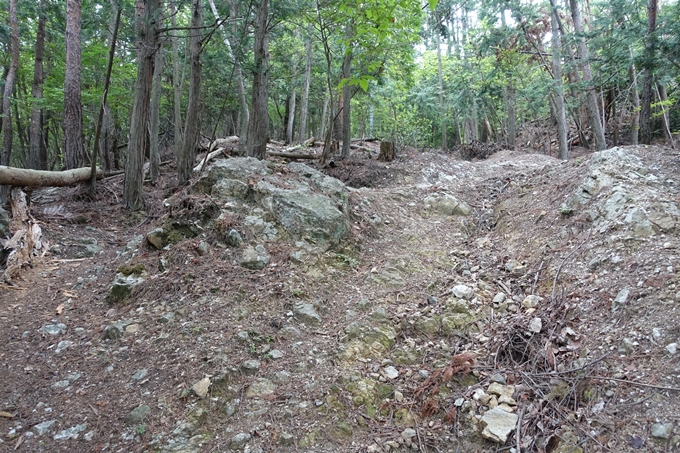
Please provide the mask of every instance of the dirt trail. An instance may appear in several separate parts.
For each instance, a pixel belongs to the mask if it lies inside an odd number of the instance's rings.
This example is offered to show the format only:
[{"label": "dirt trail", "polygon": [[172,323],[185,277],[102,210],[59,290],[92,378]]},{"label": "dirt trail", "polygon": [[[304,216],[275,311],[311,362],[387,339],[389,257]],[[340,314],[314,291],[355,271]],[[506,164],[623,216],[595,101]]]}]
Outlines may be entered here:
[{"label": "dirt trail", "polygon": [[[242,451],[495,451],[502,446],[483,435],[483,416],[500,397],[489,390],[491,381],[516,386],[511,411],[522,416],[520,427],[522,451],[581,445],[584,451],[641,451],[669,449],[677,439],[651,439],[650,426],[679,419],[680,413],[667,398],[678,394],[668,388],[680,387],[678,360],[648,345],[651,333],[627,334],[635,353],[617,352],[631,317],[611,316],[610,304],[622,278],[630,279],[637,300],[675,300],[674,290],[661,284],[635,286],[646,260],[629,241],[623,259],[629,266],[608,283],[619,262],[610,262],[611,274],[594,275],[583,262],[607,245],[606,236],[596,236],[583,218],[560,215],[559,207],[584,171],[583,161],[564,163],[543,155],[504,151],[480,162],[465,162],[447,154],[410,151],[388,166],[359,158],[340,171],[369,171],[360,178],[374,181],[371,188],[351,189],[352,238],[344,246],[295,264],[288,244],[270,244],[271,264],[257,272],[235,265],[215,243],[205,254],[198,253],[199,238],[184,241],[162,252],[134,240],[152,229],[173,182],[162,182],[151,196],[150,219],[122,211],[115,196],[120,180],[103,183],[107,198],[94,205],[77,201],[74,190],[36,192],[33,210],[53,244],[54,254],[22,276],[17,288],[0,287],[0,451],[161,451],[165,452]],[[111,307],[103,300],[118,267],[144,264],[149,280],[127,305]],[[655,307],[654,318],[641,305],[636,319],[649,328],[659,327],[669,342],[680,334],[671,303]],[[668,233],[651,251],[659,261],[674,262],[678,238]],[[120,338],[104,338],[107,327],[123,321]],[[660,164],[675,162],[676,157],[644,155]],[[469,207],[469,216],[456,211],[456,199]],[[529,323],[538,317],[544,326],[533,334]],[[657,387],[625,386],[625,380],[644,382]],[[518,443],[514,430],[505,446]],[[644,278],[663,279],[664,270]],[[197,384],[206,377],[206,395]],[[630,267],[631,257],[638,257],[639,267]],[[562,372],[582,366],[584,373]],[[611,331],[608,342],[599,332]],[[562,371],[550,377],[551,368]]]}]

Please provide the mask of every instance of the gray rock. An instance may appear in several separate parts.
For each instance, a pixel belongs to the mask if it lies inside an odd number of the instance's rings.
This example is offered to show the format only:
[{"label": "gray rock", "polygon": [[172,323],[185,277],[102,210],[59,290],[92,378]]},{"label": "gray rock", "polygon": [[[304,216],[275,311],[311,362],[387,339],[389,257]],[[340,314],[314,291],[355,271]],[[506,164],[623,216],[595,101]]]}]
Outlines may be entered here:
[{"label": "gray rock", "polygon": [[264,247],[260,245],[256,247],[249,246],[243,253],[240,264],[244,267],[249,269],[258,270],[262,269],[270,262],[271,258]]},{"label": "gray rock", "polygon": [[455,216],[467,216],[470,214],[471,210],[470,206],[466,203],[459,200],[455,197],[449,194],[433,194],[424,199],[426,209],[433,209],[446,215]]},{"label": "gray rock", "polygon": [[497,293],[494,297],[492,301],[495,304],[499,304],[504,302],[506,298],[506,295],[503,293]]},{"label": "gray rock", "polygon": [[673,423],[656,423],[651,425],[651,436],[658,439],[662,439],[666,440],[671,438],[673,430]]},{"label": "gray rock", "polygon": [[515,414],[507,412],[497,407],[486,412],[482,417],[482,422],[486,425],[482,433],[482,436],[494,442],[504,444],[507,440],[508,435],[514,431],[519,417]]},{"label": "gray rock", "polygon": [[9,228],[9,212],[0,206],[0,238],[8,238],[10,233]]},{"label": "gray rock", "polygon": [[270,358],[275,360],[280,359],[284,357],[284,353],[276,348],[268,353]]},{"label": "gray rock", "polygon": [[535,295],[530,295],[525,297],[525,298],[522,302],[522,306],[526,308],[534,308],[538,307],[541,298],[539,296]]},{"label": "gray rock", "polygon": [[542,329],[542,320],[540,317],[536,317],[531,320],[528,327],[531,332],[535,333],[539,333]]},{"label": "gray rock", "polygon": [[391,366],[386,366],[383,370],[386,377],[390,379],[395,379],[399,376],[399,372],[398,371],[395,367]]},{"label": "gray rock", "polygon": [[141,245],[143,240],[144,240],[144,235],[138,235],[126,243],[126,245],[125,249],[127,252],[131,252],[137,249]]},{"label": "gray rock", "polygon": [[240,433],[231,438],[230,443],[230,448],[233,449],[240,449],[251,440],[251,435],[248,433]]},{"label": "gray rock", "polygon": [[150,411],[150,407],[147,405],[140,405],[134,409],[129,413],[125,417],[125,423],[129,426],[134,426],[143,423],[144,419],[149,415]]},{"label": "gray rock", "polygon": [[460,284],[455,286],[451,289],[452,293],[458,298],[466,300],[471,300],[474,296],[474,290],[466,285]]},{"label": "gray rock", "polygon": [[54,435],[54,440],[60,440],[77,439],[79,436],[79,434],[87,429],[87,424],[80,424],[62,431]]},{"label": "gray rock", "polygon": [[[272,241],[278,239],[278,231],[274,223],[265,221],[263,218],[258,215],[245,216],[244,222],[249,228],[255,238],[261,238],[267,241]],[[266,213],[260,212],[264,215]]]},{"label": "gray rock", "polygon": [[239,181],[246,184],[248,183],[248,178],[253,175],[267,175],[267,170],[266,163],[255,158],[251,157],[235,157],[233,158],[216,160],[195,184],[194,189],[203,191],[211,195],[215,185],[219,181],[224,180]]},{"label": "gray rock", "polygon": [[158,321],[160,323],[168,323],[174,319],[175,317],[175,313],[173,312],[169,312],[160,317]]},{"label": "gray rock", "polygon": [[139,369],[141,370],[136,371],[131,378],[132,381],[140,381],[145,378],[148,374],[148,370],[146,369]]},{"label": "gray rock", "polygon": [[61,323],[57,323],[59,324],[46,325],[40,328],[39,332],[51,335],[56,335],[64,333],[66,329],[66,325]]},{"label": "gray rock", "polygon": [[303,338],[303,333],[299,329],[294,326],[290,325],[286,325],[279,331],[279,335],[283,338],[287,340],[297,340]]},{"label": "gray rock", "polygon": [[240,247],[243,243],[243,239],[240,233],[234,229],[231,229],[225,237],[225,241],[227,246],[236,248]]},{"label": "gray rock", "polygon": [[630,293],[630,288],[624,288],[619,291],[612,304],[612,312],[615,312],[621,308],[625,307]]},{"label": "gray rock", "polygon": [[146,234],[147,241],[154,247],[159,250],[164,248],[168,243],[167,233],[163,230],[165,229],[159,227]]},{"label": "gray rock", "polygon": [[102,246],[98,245],[97,240],[93,238],[84,238],[76,240],[69,246],[68,255],[77,258],[87,258],[95,256],[99,254],[103,250]]},{"label": "gray rock", "polygon": [[197,248],[197,252],[199,256],[204,256],[208,254],[209,250],[209,245],[207,241],[202,241],[198,244]]},{"label": "gray rock", "polygon": [[500,384],[504,386],[508,384],[504,376],[498,373],[496,373],[490,376],[490,382]]},{"label": "gray rock", "polygon": [[261,366],[261,362],[257,360],[252,359],[247,361],[243,362],[240,368],[243,373],[247,376],[252,376],[256,374],[259,370]]},{"label": "gray rock", "polygon": [[295,441],[294,437],[291,433],[282,432],[279,436],[278,443],[283,446],[289,446],[294,445]]},{"label": "gray rock", "polygon": [[506,269],[510,272],[516,275],[523,275],[526,271],[526,266],[523,265],[519,262],[515,260],[509,260],[506,264]]},{"label": "gray rock", "polygon": [[126,321],[121,321],[113,323],[109,325],[105,329],[105,339],[117,339],[122,337],[125,332],[127,327],[135,323],[133,320],[124,320]]},{"label": "gray rock", "polygon": [[320,324],[322,320],[321,316],[317,312],[314,306],[311,304],[298,301],[294,304],[293,311],[295,317],[300,321],[305,324],[314,326]]},{"label": "gray rock", "polygon": [[50,420],[38,424],[36,425],[32,428],[38,436],[41,436],[49,432],[56,422],[56,420]]},{"label": "gray rock", "polygon": [[110,304],[122,303],[128,298],[134,288],[145,282],[146,278],[133,274],[126,276],[120,273],[117,273],[113,283],[106,296],[106,301]]},{"label": "gray rock", "polygon": [[282,371],[279,371],[274,374],[273,381],[280,384],[286,383],[290,381],[291,375],[290,373],[284,370],[280,370]]},{"label": "gray rock", "polygon": [[74,342],[72,341],[64,340],[59,342],[55,350],[55,353],[58,354],[65,350],[74,344]]},{"label": "gray rock", "polygon": [[404,439],[409,440],[415,437],[416,437],[417,433],[414,428],[406,428],[405,430],[401,432],[401,437]]},{"label": "gray rock", "polygon": [[97,433],[93,430],[91,430],[83,436],[83,439],[88,442],[92,441],[94,438],[96,434]]},{"label": "gray rock", "polygon": [[665,348],[669,353],[673,355],[677,353],[678,345],[677,343],[669,343]]}]

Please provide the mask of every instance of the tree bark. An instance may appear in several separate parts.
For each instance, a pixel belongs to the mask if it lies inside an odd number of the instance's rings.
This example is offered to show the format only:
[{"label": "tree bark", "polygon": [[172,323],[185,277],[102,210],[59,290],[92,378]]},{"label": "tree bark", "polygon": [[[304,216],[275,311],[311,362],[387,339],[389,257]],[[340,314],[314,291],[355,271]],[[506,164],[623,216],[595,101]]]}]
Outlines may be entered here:
[{"label": "tree bark", "polygon": [[149,173],[150,180],[155,183],[158,179],[160,175],[160,167],[159,132],[160,108],[160,104],[162,81],[161,79],[163,67],[163,50],[161,41],[154,56],[154,71],[153,76],[150,106],[149,135],[149,160],[150,164]]},{"label": "tree bark", "polygon": [[143,186],[143,166],[149,116],[150,92],[152,84],[154,54],[158,45],[158,28],[157,23],[160,0],[137,0],[136,4],[135,25],[137,37],[137,66],[138,66],[133,106],[130,121],[130,138],[128,144],[128,153],[125,171],[124,191],[123,196],[126,208],[132,210],[139,210],[144,207]]},{"label": "tree bark", "polygon": [[438,72],[439,94],[440,113],[441,117],[442,143],[442,149],[448,149],[447,138],[447,128],[445,111],[444,98],[444,93],[442,64],[441,45],[441,40],[440,31],[438,28],[436,31],[437,52],[438,62]]},{"label": "tree bark", "polygon": [[[11,116],[11,107],[12,95],[16,77],[19,61],[19,37],[17,13],[17,0],[9,0],[9,14],[11,31],[10,34],[10,45],[11,49],[10,64],[5,80],[5,84],[2,102],[3,124],[2,128],[4,133],[3,138],[3,149],[0,158],[0,165],[9,165],[12,150],[13,134],[13,130]],[[4,193],[1,201],[3,201],[9,193]]]},{"label": "tree bark", "polygon": [[200,28],[202,24],[202,0],[192,0],[192,10],[190,52],[191,63],[189,96],[186,119],[184,145],[178,163],[178,177],[180,184],[186,184],[191,178],[195,157],[195,150],[199,139],[200,127],[200,98],[201,76],[201,61],[200,59],[202,34]]},{"label": "tree bark", "polygon": [[[53,187],[68,186],[77,183],[89,181],[91,168],[86,167],[63,171],[48,171],[16,168],[5,166],[0,166],[0,185],[19,186]],[[96,176],[102,176],[102,171],[97,168]]]},{"label": "tree bark", "polygon": [[[289,144],[293,143],[294,137],[294,124],[295,120],[296,98],[297,94],[296,89],[296,84],[298,60],[297,55],[293,55],[292,68],[291,91],[288,102],[288,111],[286,129],[286,140]],[[300,34],[298,30],[296,37],[300,40]]]},{"label": "tree bark", "polygon": [[[174,122],[174,150],[175,162],[179,161],[180,152],[183,146],[183,132],[182,127],[181,104],[182,97],[181,88],[181,80],[179,72],[179,59],[178,38],[175,30],[173,32],[172,37],[173,59],[173,100]],[[172,14],[172,26],[174,29],[177,25],[176,20],[176,14]]]},{"label": "tree bark", "polygon": [[669,119],[669,113],[665,105],[667,103],[668,99],[667,91],[665,86],[660,84],[656,84],[656,89],[662,115],[663,135],[665,140],[670,142],[670,143],[673,148],[673,142],[672,138],[671,127]]},{"label": "tree bark", "polygon": [[81,18],[81,0],[66,0],[66,33],[65,37],[66,59],[64,89],[64,131],[65,135],[64,162],[66,170],[81,167],[83,162],[82,117],[81,86],[81,50],[80,46]]},{"label": "tree bark", "polygon": [[648,11],[648,26],[644,56],[645,56],[642,97],[641,102],[640,125],[640,141],[644,144],[651,144],[653,136],[653,129],[652,125],[653,121],[651,114],[652,89],[655,65],[654,61],[656,49],[656,44],[654,34],[656,28],[657,6],[657,0],[649,0],[647,9]]},{"label": "tree bark", "polygon": [[557,20],[557,11],[554,0],[550,0],[551,6],[552,53],[554,84],[555,106],[555,113],[558,130],[558,147],[559,145],[558,157],[565,161],[568,157],[567,130],[565,110],[565,103],[562,84],[561,55],[560,44],[560,35]]},{"label": "tree bark", "polygon": [[268,47],[268,6],[269,0],[260,0],[256,13],[254,43],[254,64],[252,94],[252,112],[248,132],[247,155],[262,160],[266,158],[266,146],[268,139],[268,97],[267,93],[269,52]]},{"label": "tree bark", "polygon": [[517,122],[516,117],[516,89],[512,82],[509,82],[506,88],[506,97],[508,121],[508,136],[507,145],[512,149],[514,149],[516,145],[516,126]]},{"label": "tree bark", "polygon": [[42,110],[39,106],[37,101],[43,98],[43,93],[42,86],[44,79],[43,63],[45,40],[45,28],[46,18],[44,12],[45,1],[41,0],[39,6],[39,17],[36,35],[34,73],[32,88],[32,96],[34,100],[34,105],[31,112],[30,132],[29,159],[28,164],[29,168],[44,170],[47,168],[47,157],[46,148],[43,144],[42,132],[43,126],[43,119]]},{"label": "tree bark", "polygon": [[640,110],[640,99],[638,89],[637,71],[633,61],[633,57],[632,50],[629,50],[630,53],[631,63],[629,67],[629,72],[631,84],[631,92],[630,94],[632,106],[631,118],[631,145],[638,145],[639,141],[639,132]]},{"label": "tree bark", "polygon": [[299,129],[299,140],[303,141],[307,139],[307,126],[308,108],[309,94],[311,79],[312,57],[313,59],[312,46],[312,27],[309,23],[307,31],[305,57],[305,72],[300,106]]},{"label": "tree bark", "polygon": [[593,85],[593,78],[589,60],[588,52],[583,34],[583,30],[580,13],[576,0],[569,0],[574,27],[577,37],[577,52],[580,62],[580,66],[587,89],[587,106],[588,114],[597,150],[605,150],[607,146],[604,133],[604,128],[599,117],[599,110],[596,91]]}]

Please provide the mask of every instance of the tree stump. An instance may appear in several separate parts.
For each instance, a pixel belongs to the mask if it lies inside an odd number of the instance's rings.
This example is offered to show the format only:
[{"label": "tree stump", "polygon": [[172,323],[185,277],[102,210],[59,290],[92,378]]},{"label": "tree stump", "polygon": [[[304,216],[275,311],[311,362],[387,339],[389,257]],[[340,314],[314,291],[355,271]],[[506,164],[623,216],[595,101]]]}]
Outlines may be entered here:
[{"label": "tree stump", "polygon": [[380,147],[380,153],[377,159],[381,161],[389,162],[393,161],[395,157],[395,151],[394,142],[388,141],[382,141]]}]

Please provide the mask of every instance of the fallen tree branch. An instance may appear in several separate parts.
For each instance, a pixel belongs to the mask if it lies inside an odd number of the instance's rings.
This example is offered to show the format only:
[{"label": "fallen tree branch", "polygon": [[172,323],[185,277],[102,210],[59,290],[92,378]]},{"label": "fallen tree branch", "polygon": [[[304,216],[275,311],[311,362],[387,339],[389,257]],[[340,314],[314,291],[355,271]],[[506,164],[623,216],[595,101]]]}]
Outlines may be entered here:
[{"label": "fallen tree branch", "polygon": [[[64,171],[47,171],[17,168],[4,166],[0,166],[0,185],[53,187],[66,186],[82,182],[87,182],[90,180],[91,168],[81,168]],[[100,178],[103,174],[102,170],[97,168],[97,177]]]},{"label": "fallen tree branch", "polygon": [[271,156],[288,158],[291,159],[317,159],[321,157],[320,155],[308,154],[297,154],[293,153],[281,152],[267,151],[267,155]]},{"label": "fallen tree branch", "polygon": [[218,148],[218,149],[207,154],[203,160],[196,166],[193,168],[193,172],[201,172],[206,164],[214,158],[221,154],[224,154],[225,148]]}]

